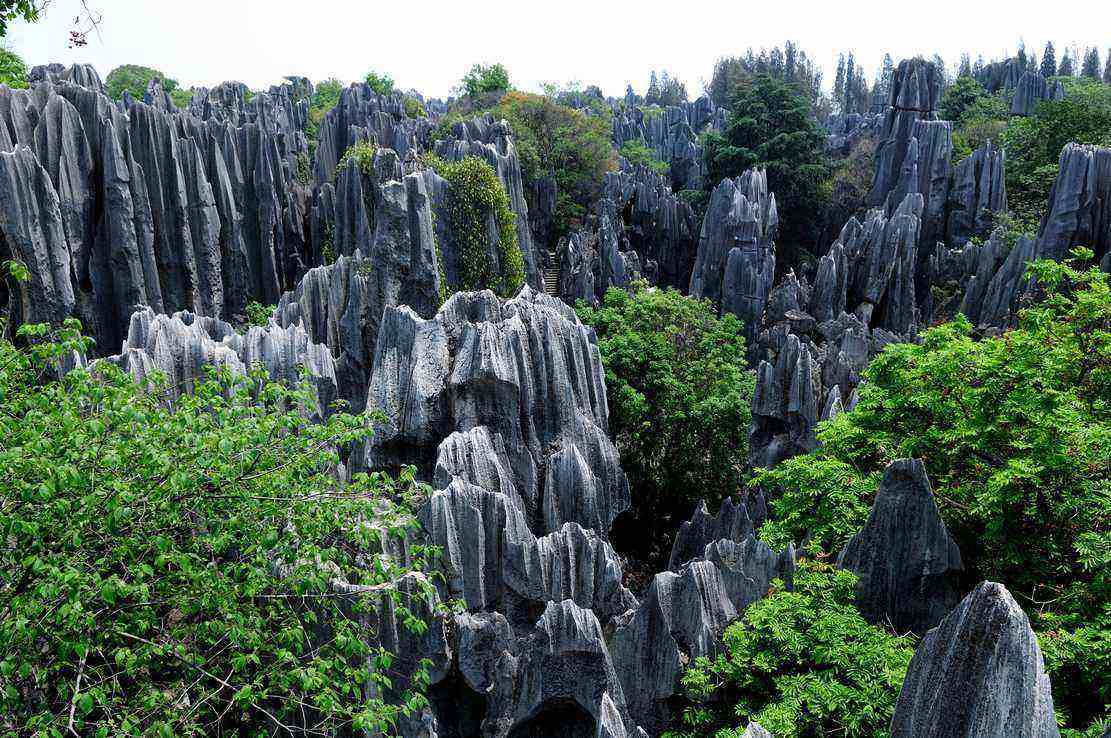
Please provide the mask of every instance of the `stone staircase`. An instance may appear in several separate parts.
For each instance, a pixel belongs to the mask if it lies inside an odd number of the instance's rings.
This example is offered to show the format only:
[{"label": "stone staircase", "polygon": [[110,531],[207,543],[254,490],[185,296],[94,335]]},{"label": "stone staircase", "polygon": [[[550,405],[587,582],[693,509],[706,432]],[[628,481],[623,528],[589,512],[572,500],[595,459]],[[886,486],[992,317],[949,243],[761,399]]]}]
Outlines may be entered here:
[{"label": "stone staircase", "polygon": [[549,252],[547,258],[544,262],[543,274],[544,292],[549,295],[559,298],[559,270],[556,261],[554,252]]}]

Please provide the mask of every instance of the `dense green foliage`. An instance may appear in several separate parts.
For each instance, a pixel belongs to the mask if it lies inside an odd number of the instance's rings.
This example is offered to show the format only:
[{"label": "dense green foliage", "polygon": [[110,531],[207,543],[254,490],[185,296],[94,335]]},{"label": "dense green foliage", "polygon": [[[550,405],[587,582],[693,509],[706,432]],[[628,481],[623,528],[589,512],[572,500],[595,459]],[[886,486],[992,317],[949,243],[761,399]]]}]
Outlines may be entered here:
[{"label": "dense green foliage", "polygon": [[307,124],[305,132],[309,140],[310,148],[315,150],[316,140],[319,135],[319,126],[327,112],[333,108],[339,103],[344,85],[337,78],[329,78],[316,84],[311,98]]},{"label": "dense green foliage", "polygon": [[[419,692],[427,681],[423,667],[412,684],[396,678],[397,705],[377,697],[393,678],[391,655],[378,649],[360,614],[388,597],[398,604],[402,622],[418,633],[427,627],[416,615],[432,586],[425,583],[406,596],[396,584],[410,570],[382,553],[387,542],[417,525],[410,504],[422,490],[407,471],[395,482],[382,475],[359,475],[345,486],[336,482],[337,449],[367,437],[374,417],[336,413],[323,423],[310,423],[304,411],[316,403],[311,389],[269,384],[263,371],[243,380],[215,371],[170,405],[164,380],[156,377],[141,389],[122,371],[105,362],[52,379],[57,361],[88,345],[71,320],[56,334],[39,325],[20,328],[26,350],[0,341],[0,541],[0,731],[7,735],[283,735],[299,724],[311,733],[387,729],[399,715],[426,703]],[[418,548],[412,566],[424,567],[433,551]]]},{"label": "dense green foliage", "polygon": [[955,123],[961,120],[967,110],[978,101],[989,96],[983,85],[971,76],[961,76],[946,88],[939,104],[939,113],[941,118]]},{"label": "dense green foliage", "polygon": [[374,171],[374,160],[377,148],[374,144],[368,141],[360,141],[348,147],[341,156],[337,164],[334,176],[347,167],[350,161],[355,161],[361,172],[365,175],[372,175]]},{"label": "dense green foliage", "polygon": [[274,313],[275,309],[274,305],[267,306],[255,301],[250,301],[246,307],[246,317],[248,326],[256,326],[265,327]]},{"label": "dense green foliage", "polygon": [[474,64],[461,81],[461,88],[465,95],[471,98],[477,98],[489,93],[504,93],[510,89],[509,73],[501,63],[490,65]]},{"label": "dense green foliage", "polygon": [[753,167],[764,167],[767,172],[769,189],[775,193],[780,215],[780,252],[788,263],[794,263],[799,251],[813,247],[819,230],[823,209],[829,198],[829,167],[824,152],[825,136],[812,118],[808,100],[791,84],[767,75],[760,75],[737,87],[732,98],[731,115],[724,133],[711,133],[705,136],[706,160],[709,170],[707,185],[711,188],[727,177],[734,177]]},{"label": "dense green foliage", "polygon": [[[498,120],[505,119],[510,125],[519,158],[525,190],[530,190],[543,179],[549,178],[555,181],[557,195],[552,237],[558,239],[581,223],[600,195],[605,173],[615,167],[609,118],[591,115],[556,102],[549,96],[514,91],[506,94],[489,106],[478,106]],[[475,105],[467,105],[455,110],[438,123],[433,135],[441,139],[449,136],[452,126],[478,112]]]},{"label": "dense green foliage", "polygon": [[28,84],[27,80],[28,70],[26,64],[18,54],[0,45],[0,83],[13,88],[26,88]]},{"label": "dense green foliage", "polygon": [[646,167],[664,176],[668,175],[670,168],[668,163],[658,158],[655,152],[639,139],[632,139],[624,143],[619,150],[619,154],[633,166],[641,166]]},{"label": "dense green foliage", "polygon": [[1056,177],[1061,150],[1069,142],[1085,144],[1111,145],[1111,86],[1092,80],[1080,80],[1070,78],[1063,80],[1067,90],[1065,99],[1040,102],[1033,116],[1012,119],[1002,137],[1007,150],[1006,182],[1009,207],[1020,220],[1036,223],[1041,219],[1049,191]]},{"label": "dense green foliage", "polygon": [[377,95],[388,95],[394,91],[394,81],[391,76],[384,74],[380,74],[371,69],[365,76],[365,82]]},{"label": "dense green foliage", "polygon": [[161,80],[163,90],[172,95],[178,87],[177,81],[168,77],[158,70],[138,65],[122,65],[112,70],[105,79],[105,83],[108,95],[115,100],[122,100],[124,92],[128,92],[134,100],[141,101],[146,93],[149,83],[155,79]]},{"label": "dense green foliage", "polygon": [[813,103],[817,103],[821,94],[822,72],[795,42],[787,41],[782,48],[762,49],[758,52],[750,47],[743,56],[719,59],[715,64],[711,80],[707,90],[716,105],[727,107],[731,102],[737,88],[749,83],[758,76],[767,75],[790,84],[801,94]]},{"label": "dense green foliage", "polygon": [[631,538],[622,550],[635,550],[641,557],[658,563],[670,549],[668,537],[701,498],[713,505],[739,490],[747,451],[747,433],[754,379],[745,362],[745,346],[741,323],[729,313],[719,319],[710,303],[688,298],[673,290],[657,290],[638,283],[631,293],[611,288],[598,309],[579,303],[579,318],[596,329],[605,373],[610,410],[610,431],[616,442],[633,494],[633,512],[626,524]]},{"label": "dense green foliage", "polygon": [[21,19],[27,22],[36,22],[45,4],[42,0],[0,0],[0,36],[6,36],[9,23],[13,20]]},{"label": "dense green foliage", "polygon": [[[471,155],[458,161],[447,161],[432,154],[425,158],[428,165],[451,184],[449,208],[452,234],[459,252],[460,284],[451,286],[451,291],[467,291],[489,289],[502,296],[513,296],[524,282],[524,260],[518,242],[516,217],[510,208],[509,197],[496,172],[485,160]],[[494,255],[489,247],[487,223],[492,216],[499,236]]]},{"label": "dense green foliage", "polygon": [[692,704],[683,712],[683,727],[669,734],[673,736],[740,736],[749,721],[756,721],[778,738],[884,737],[914,648],[913,638],[897,636],[866,622],[854,606],[855,574],[805,560],[797,569],[790,592],[777,580],[769,596],[749,606],[740,620],[726,628],[724,639],[725,653],[714,659],[700,658],[684,675],[683,682]]},{"label": "dense green foliage", "polygon": [[[914,457],[924,460],[945,523],[959,545],[971,579],[1001,581],[1025,605],[1044,641],[1054,655],[1049,664],[1070,677],[1053,680],[1056,705],[1080,727],[1107,709],[1111,679],[1111,629],[1095,627],[1078,636],[1077,629],[1111,617],[1111,476],[1107,461],[1111,456],[1111,291],[1107,275],[1097,269],[1081,272],[1068,265],[1040,261],[1033,269],[1049,297],[1023,311],[1019,326],[1001,336],[976,340],[964,316],[923,333],[921,343],[892,344],[867,367],[857,407],[821,427],[819,452],[791,459],[758,479],[770,493],[773,520],[760,534],[777,543],[807,533],[813,542],[833,553],[865,519],[874,494],[874,478],[895,458]],[[1083,668],[1067,660],[1070,654],[1085,661]]]}]

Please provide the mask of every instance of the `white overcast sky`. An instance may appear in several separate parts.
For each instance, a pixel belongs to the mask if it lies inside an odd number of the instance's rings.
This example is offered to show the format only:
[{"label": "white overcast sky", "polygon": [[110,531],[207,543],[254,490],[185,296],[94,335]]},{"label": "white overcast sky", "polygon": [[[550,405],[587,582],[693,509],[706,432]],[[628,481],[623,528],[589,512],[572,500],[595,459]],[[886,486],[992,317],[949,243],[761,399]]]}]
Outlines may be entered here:
[{"label": "white overcast sky", "polygon": [[886,51],[896,59],[939,52],[951,66],[964,50],[992,59],[1014,51],[1020,38],[1039,55],[1047,39],[1054,41],[1060,55],[1063,45],[1098,46],[1103,60],[1111,43],[1111,0],[1059,0],[1051,4],[992,0],[933,0],[926,4],[890,0],[755,2],[692,0],[638,0],[454,1],[224,0],[87,0],[91,7],[104,13],[100,38],[92,33],[87,48],[66,49],[67,35],[81,0],[54,0],[50,11],[38,24],[12,23],[6,42],[30,64],[91,62],[103,76],[118,64],[133,63],[158,68],[187,87],[235,79],[259,90],[293,73],[319,80],[333,75],[349,83],[371,69],[390,74],[401,88],[415,88],[429,96],[446,96],[473,62],[504,62],[516,87],[536,90],[542,82],[598,83],[607,94],[622,95],[627,81],[643,93],[650,69],[667,69],[685,81],[692,96],[702,89],[717,58],[794,39],[825,71],[828,88],[839,51],[854,50],[870,79]]}]

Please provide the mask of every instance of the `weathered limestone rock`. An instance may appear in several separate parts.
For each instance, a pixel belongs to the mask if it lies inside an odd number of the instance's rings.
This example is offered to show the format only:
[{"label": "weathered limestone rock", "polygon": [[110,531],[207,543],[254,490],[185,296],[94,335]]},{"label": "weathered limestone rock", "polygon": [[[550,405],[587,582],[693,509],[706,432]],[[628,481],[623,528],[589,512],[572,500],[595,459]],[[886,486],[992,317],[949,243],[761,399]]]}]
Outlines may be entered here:
[{"label": "weathered limestone rock", "polygon": [[713,517],[709,515],[705,500],[699,503],[691,520],[682,523],[675,537],[669,562],[668,570],[676,571],[689,561],[703,556],[707,545],[722,539],[740,542],[754,533],[754,523],[748,512],[747,500],[735,501],[731,498],[726,498],[722,503],[717,515]]},{"label": "weathered limestone rock", "polygon": [[1037,256],[1060,261],[1067,258],[1073,246],[1084,246],[1093,250],[1097,260],[1107,261],[1107,268],[1111,268],[1111,206],[1111,149],[1070,143],[1061,151],[1058,175],[1050,192],[1047,212],[1042,222],[1037,242]]},{"label": "weathered limestone rock", "polygon": [[876,153],[876,171],[868,201],[874,206],[883,204],[900,180],[910,143],[914,135],[915,124],[919,121],[937,121],[936,111],[941,92],[941,71],[931,62],[921,59],[903,60],[893,74],[887,107]]},{"label": "weathered limestone rock", "polygon": [[960,553],[940,517],[924,467],[920,460],[903,459],[892,462],[886,469],[866,526],[845,545],[838,558],[838,565],[858,575],[857,602],[862,615],[871,622],[889,624],[898,632],[910,631],[921,635],[938,623],[958,601],[959,576],[963,569]]},{"label": "weathered limestone rock", "polygon": [[1033,114],[1038,104],[1044,100],[1059,100],[1065,97],[1065,88],[1059,79],[1051,83],[1037,71],[1028,71],[1023,73],[1014,87],[1012,100],[1011,115],[1028,116]]},{"label": "weathered limestone rock", "polygon": [[553,532],[569,521],[604,533],[629,503],[628,488],[613,445],[607,438],[608,414],[603,375],[594,336],[561,301],[524,288],[516,298],[501,302],[490,292],[458,294],[448,300],[433,319],[423,320],[407,308],[386,308],[378,338],[367,408],[383,411],[388,420],[377,432],[362,461],[370,468],[389,468],[412,462],[430,476],[437,445],[454,431],[465,432],[482,425],[500,436],[531,526],[538,532]]},{"label": "weathered limestone rock", "polygon": [[982,582],[934,629],[927,634],[916,651],[897,702],[891,725],[891,738],[999,738],[1056,738],[1059,734],[1054,715],[1050,686],[1037,640],[1024,613],[1002,584]]},{"label": "weathered limestone rock", "polygon": [[686,189],[701,189],[706,175],[704,159],[697,137],[707,130],[724,130],[727,113],[724,109],[715,107],[707,95],[696,100],[665,108],[643,108],[631,105],[615,109],[613,119],[613,140],[617,149],[630,140],[640,140],[655,153],[656,158],[669,164],[671,188],[676,192]]},{"label": "weathered limestone rock", "polygon": [[697,225],[690,205],[673,193],[669,184],[661,175],[645,167],[607,173],[603,190],[606,197],[614,203],[614,211],[624,222],[624,233],[632,250],[636,252],[642,264],[655,261],[657,267],[656,283],[662,287],[674,287],[681,290],[688,288],[697,252]]},{"label": "weathered limestone rock", "polygon": [[774,194],[768,192],[766,174],[761,170],[749,170],[735,180],[724,180],[713,191],[702,228],[696,260],[691,278],[689,292],[692,297],[709,299],[717,304],[722,312],[732,312],[744,321],[746,333],[750,343],[758,328],[772,284],[775,268],[774,240],[778,229],[778,217]]},{"label": "weathered limestone rock", "polygon": [[946,241],[949,247],[961,246],[974,236],[984,237],[990,234],[995,215],[1007,211],[1007,205],[1004,172],[1005,157],[1003,151],[988,141],[955,167],[948,197],[948,219]]}]

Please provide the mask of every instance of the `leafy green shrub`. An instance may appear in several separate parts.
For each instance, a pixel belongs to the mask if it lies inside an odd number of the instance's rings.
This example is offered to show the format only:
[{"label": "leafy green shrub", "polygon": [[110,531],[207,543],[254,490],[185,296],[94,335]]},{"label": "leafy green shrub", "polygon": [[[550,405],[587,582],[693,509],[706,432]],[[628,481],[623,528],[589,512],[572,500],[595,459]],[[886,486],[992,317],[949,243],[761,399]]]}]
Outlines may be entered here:
[{"label": "leafy green shrub", "polygon": [[[449,209],[452,234],[460,251],[460,285],[453,285],[454,289],[466,291],[489,288],[501,296],[512,296],[524,282],[524,261],[518,242],[516,217],[510,208],[509,196],[493,168],[484,160],[475,156],[469,156],[452,163],[432,154],[425,158],[428,165],[451,184]],[[486,222],[492,214],[499,234],[496,264],[490,257],[487,241]]]},{"label": "leafy green shrub", "polygon": [[21,19],[29,23],[39,21],[39,15],[45,4],[28,0],[5,0],[0,3],[0,37],[7,35],[8,23],[13,20]]},{"label": "leafy green shrub", "polygon": [[[428,629],[419,616],[431,583],[404,595],[396,583],[412,568],[377,552],[418,524],[411,511],[415,496],[425,494],[407,471],[394,481],[379,473],[339,485],[333,471],[341,447],[367,437],[374,418],[337,413],[321,424],[311,423],[296,409],[315,402],[313,390],[270,384],[262,371],[243,381],[215,370],[169,408],[163,378],[154,378],[144,392],[122,370],[103,362],[52,381],[52,365],[88,344],[72,320],[53,334],[44,325],[20,328],[26,350],[0,341],[0,524],[0,732],[12,735],[283,735],[300,723],[307,732],[378,731],[426,702],[420,691],[428,682],[425,668],[411,684],[390,671],[393,655],[378,649],[360,614],[386,597],[400,605],[401,621],[416,634]],[[377,697],[393,677],[400,702],[388,703]],[[411,567],[424,568],[435,551],[418,548]],[[341,591],[342,582],[367,588]]]},{"label": "leafy green shrub", "polygon": [[305,132],[310,141],[310,148],[315,149],[316,140],[319,135],[319,126],[327,112],[333,108],[339,103],[343,88],[342,82],[335,78],[329,78],[318,83],[315,87],[311,100]]},{"label": "leafy green shrub", "polygon": [[185,109],[191,104],[193,96],[192,88],[187,90],[176,86],[169,94],[175,106],[181,109]]},{"label": "leafy green shrub", "polygon": [[405,96],[403,104],[405,115],[410,118],[427,118],[427,113],[423,104],[416,98],[409,96]]},{"label": "leafy green shrub", "polygon": [[991,97],[983,85],[972,76],[965,75],[959,77],[946,88],[939,103],[939,112],[942,119],[956,123],[964,117],[966,110],[979,101]]},{"label": "leafy green shrub", "polygon": [[613,533],[621,549],[659,565],[670,549],[670,537],[681,522],[689,517],[697,500],[706,499],[713,505],[738,491],[743,475],[754,378],[745,363],[745,344],[740,320],[728,313],[719,319],[710,303],[686,297],[674,290],[657,290],[638,282],[630,292],[610,288],[597,310],[582,303],[576,308],[583,322],[595,328],[605,373],[610,412],[610,431],[617,444],[633,495],[632,515]]},{"label": "leafy green shrub", "polygon": [[1060,153],[1067,143],[1111,145],[1111,87],[1095,81],[1066,78],[1064,82],[1068,92],[1063,100],[1049,100],[1039,103],[1033,116],[1014,118],[1002,136],[1007,152],[1006,183],[1009,208],[1024,221],[1040,222],[1050,190],[1057,174]]},{"label": "leafy green shrub", "polygon": [[[1035,630],[1067,639],[1067,633],[1106,616],[1111,593],[1111,482],[1107,461],[1111,456],[1111,288],[1108,275],[1096,268],[1081,272],[1069,265],[1038,261],[1033,268],[1048,297],[1022,312],[1017,329],[978,341],[964,316],[922,333],[921,342],[890,345],[868,366],[856,408],[821,426],[817,435],[823,446],[816,453],[790,460],[762,478],[775,514],[785,516],[768,534],[774,541],[797,535],[807,526],[832,554],[854,523],[862,524],[872,495],[863,479],[875,477],[894,458],[915,457],[924,460],[942,516],[960,548],[971,579],[1003,582],[1022,603],[1029,603]],[[1075,725],[1086,725],[1106,709],[1111,673],[1106,655],[1096,670],[1075,669],[1074,679],[1054,679],[1055,703]],[[834,497],[814,501],[823,489]],[[806,509],[817,510],[808,524]],[[853,504],[854,490],[865,497]]]},{"label": "leafy green shrub", "polygon": [[869,737],[885,735],[915,645],[912,637],[898,636],[866,622],[854,606],[856,575],[825,564],[803,560],[794,575],[793,590],[785,590],[777,579],[769,596],[749,606],[740,620],[726,628],[724,639],[725,653],[714,659],[699,658],[682,678],[690,704],[683,713],[682,727],[667,734],[676,738],[708,735],[737,726],[736,732],[718,734],[740,735],[748,721],[756,721],[778,738],[806,738],[824,736]]},{"label": "leafy green shrub", "polygon": [[374,158],[378,148],[370,141],[360,141],[350,146],[345,150],[337,164],[333,177],[337,175],[341,170],[345,169],[350,161],[355,161],[363,174],[369,176],[374,174]]},{"label": "leafy green shrub", "polygon": [[155,69],[137,65],[122,65],[112,70],[105,79],[105,83],[108,95],[115,100],[122,100],[124,92],[129,92],[133,99],[142,100],[151,81],[155,79],[160,79],[164,91],[172,95],[178,87],[178,82]]},{"label": "leafy green shrub", "polygon": [[490,93],[504,93],[510,89],[509,75],[505,67],[501,63],[490,65],[474,64],[461,81],[461,87],[466,96],[474,98]]},{"label": "leafy green shrub", "polygon": [[311,165],[309,155],[302,151],[297,157],[296,162],[296,168],[295,177],[297,182],[304,185],[311,184],[312,178]]},{"label": "leafy green shrub", "polygon": [[372,70],[366,74],[365,79],[366,84],[377,94],[385,96],[391,94],[394,89],[394,81],[389,75],[380,74]]},{"label": "leafy green shrub", "polygon": [[275,305],[266,306],[256,301],[252,301],[246,305],[247,326],[259,326],[263,327],[267,326],[271,317],[274,313],[275,309]]},{"label": "leafy green shrub", "polygon": [[21,57],[9,49],[0,46],[0,83],[12,88],[25,88],[29,85],[27,81],[28,71],[27,66]]},{"label": "leafy green shrub", "polygon": [[651,149],[640,139],[632,139],[624,143],[619,150],[620,155],[626,159],[633,166],[641,166],[646,167],[663,176],[667,176],[670,170],[670,165],[658,158],[655,151]]}]

